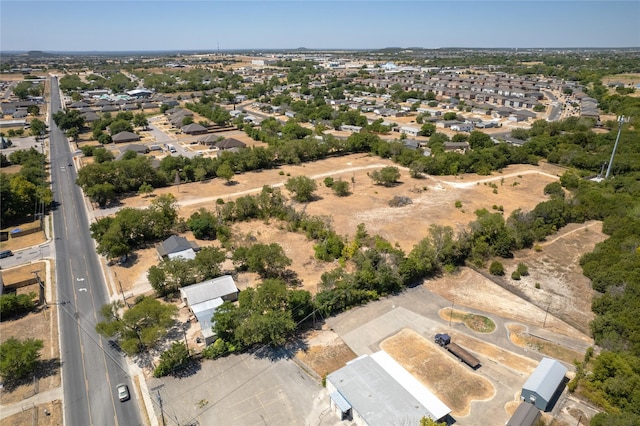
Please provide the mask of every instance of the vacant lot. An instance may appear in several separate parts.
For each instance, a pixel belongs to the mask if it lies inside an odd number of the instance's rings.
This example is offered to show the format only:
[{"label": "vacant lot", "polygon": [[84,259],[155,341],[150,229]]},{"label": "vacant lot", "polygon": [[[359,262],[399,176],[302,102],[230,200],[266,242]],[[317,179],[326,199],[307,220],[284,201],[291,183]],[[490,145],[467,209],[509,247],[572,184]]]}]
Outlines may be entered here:
[{"label": "vacant lot", "polygon": [[[412,330],[404,329],[395,335],[384,340],[379,346],[385,351],[439,398],[452,410],[452,416],[468,416],[471,406],[471,402],[475,400],[485,400],[493,396],[495,389],[489,381],[472,371],[465,365],[455,359],[443,349]],[[456,382],[456,386],[450,385]],[[464,388],[464,392],[459,391]]]},{"label": "vacant lot", "polygon": [[[43,392],[57,387],[61,385],[59,366],[60,355],[57,331],[57,312],[58,306],[50,302],[46,309],[40,307],[36,311],[24,316],[0,322],[0,343],[13,337],[21,340],[29,338],[43,340],[43,347],[41,351],[40,366],[36,374],[36,379],[27,381],[14,389],[3,389],[0,393],[0,404],[5,405],[18,402],[39,392]],[[45,267],[45,262],[39,262],[3,271],[3,281],[10,289],[12,284],[34,278],[33,272],[37,271],[42,280],[46,280]],[[16,294],[25,294],[32,293],[39,294],[39,284],[33,284],[16,289]]]},{"label": "vacant lot", "polygon": [[[523,165],[513,166],[491,176],[466,175],[412,179],[406,170],[401,170],[401,183],[391,188],[375,185],[366,173],[394,164],[390,161],[367,155],[355,154],[301,165],[246,173],[234,176],[234,185],[228,185],[219,179],[201,183],[182,184],[178,193],[174,187],[157,189],[154,194],[171,193],[177,198],[180,216],[187,217],[201,207],[214,211],[216,199],[221,198],[226,202],[247,194],[257,194],[264,185],[279,187],[289,196],[283,185],[289,177],[305,175],[316,180],[318,187],[315,200],[307,204],[297,204],[298,208],[312,215],[327,217],[338,234],[353,237],[359,223],[364,223],[370,234],[378,234],[407,251],[428,234],[429,225],[435,224],[451,226],[455,229],[464,226],[475,219],[475,210],[485,208],[492,211],[501,206],[506,217],[517,208],[529,210],[548,197],[543,195],[543,187],[556,179],[564,170],[546,164],[539,167]],[[294,260],[292,267],[308,290],[314,289],[322,272],[327,268],[332,269],[334,265],[315,262],[311,249],[313,244],[300,235],[289,235],[277,224],[252,223],[235,225],[234,230],[245,234],[251,233],[258,241],[276,241],[284,245],[288,256]],[[130,282],[133,289],[144,280],[149,263],[142,262],[143,258],[152,259],[139,252],[140,264],[117,272],[126,290]],[[337,197],[322,182],[327,176],[348,181],[351,185],[352,194],[346,197]],[[123,200],[123,205],[129,207],[146,207],[150,202],[150,197],[136,196]],[[388,203],[395,195],[406,196],[412,199],[413,204],[399,208],[389,207]],[[456,200],[461,202],[461,208],[455,208]]]}]

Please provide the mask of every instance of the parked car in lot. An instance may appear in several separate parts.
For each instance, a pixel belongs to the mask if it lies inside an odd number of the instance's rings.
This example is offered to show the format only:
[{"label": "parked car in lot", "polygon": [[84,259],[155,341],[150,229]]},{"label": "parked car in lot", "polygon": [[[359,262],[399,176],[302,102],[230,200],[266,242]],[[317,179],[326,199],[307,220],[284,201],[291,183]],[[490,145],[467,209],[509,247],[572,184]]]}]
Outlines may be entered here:
[{"label": "parked car in lot", "polygon": [[130,392],[129,394],[128,386],[125,384],[118,384],[117,387],[118,397],[121,402],[127,401],[130,397]]}]

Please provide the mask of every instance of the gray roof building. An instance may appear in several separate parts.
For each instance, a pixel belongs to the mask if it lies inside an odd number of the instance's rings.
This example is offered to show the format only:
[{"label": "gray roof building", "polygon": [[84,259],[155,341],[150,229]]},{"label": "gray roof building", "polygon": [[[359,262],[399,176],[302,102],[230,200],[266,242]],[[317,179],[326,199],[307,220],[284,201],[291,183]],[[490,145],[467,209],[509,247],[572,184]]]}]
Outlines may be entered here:
[{"label": "gray roof building", "polygon": [[526,402],[522,402],[511,417],[506,424],[506,426],[534,426],[538,420],[541,416],[540,412],[535,406],[531,404]]},{"label": "gray roof building", "polygon": [[382,350],[370,356],[364,355],[350,362],[344,367],[328,375],[326,380],[329,393],[331,407],[342,420],[353,420],[355,424],[366,424],[372,426],[386,426],[392,424],[418,424],[423,416],[437,421],[448,415],[452,411],[399,364]]},{"label": "gray roof building", "polygon": [[527,380],[524,385],[521,392],[521,399],[535,405],[539,410],[547,411],[551,406],[557,391],[561,389],[567,369],[559,361],[548,358],[543,358],[532,374]]},{"label": "gray roof building", "polygon": [[182,127],[181,131],[186,134],[202,134],[207,133],[208,129],[200,124],[196,123],[192,123]]},{"label": "gray roof building", "polygon": [[139,141],[140,137],[136,134],[131,132],[126,131],[122,131],[113,136],[112,137],[113,142],[116,143],[130,142],[135,141]]},{"label": "gray roof building", "polygon": [[219,142],[215,143],[215,146],[219,148],[221,150],[225,150],[235,148],[242,148],[246,147],[246,144],[234,138],[227,138]]},{"label": "gray roof building", "polygon": [[162,258],[167,257],[172,254],[185,251],[190,249],[194,251],[198,251],[199,247],[196,242],[189,242],[186,238],[174,235],[168,238],[160,244],[156,246],[157,254]]}]

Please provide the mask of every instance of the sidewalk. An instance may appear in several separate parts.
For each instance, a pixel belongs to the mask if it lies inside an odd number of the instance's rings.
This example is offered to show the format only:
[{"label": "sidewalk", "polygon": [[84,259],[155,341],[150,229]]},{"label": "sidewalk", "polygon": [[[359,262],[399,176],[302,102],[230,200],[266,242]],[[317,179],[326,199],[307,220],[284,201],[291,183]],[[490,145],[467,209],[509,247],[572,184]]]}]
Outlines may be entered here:
[{"label": "sidewalk", "polygon": [[0,405],[0,420],[21,412],[25,409],[55,400],[63,400],[63,391],[61,386],[56,388],[40,393],[16,403],[7,405]]}]

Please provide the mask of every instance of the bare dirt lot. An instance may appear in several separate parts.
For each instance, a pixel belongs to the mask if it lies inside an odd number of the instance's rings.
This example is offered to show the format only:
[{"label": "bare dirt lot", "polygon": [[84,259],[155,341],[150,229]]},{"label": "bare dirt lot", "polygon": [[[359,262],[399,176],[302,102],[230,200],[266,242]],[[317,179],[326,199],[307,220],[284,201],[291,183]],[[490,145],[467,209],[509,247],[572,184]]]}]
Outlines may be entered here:
[{"label": "bare dirt lot", "polygon": [[296,357],[315,372],[320,378],[335,371],[343,367],[347,362],[356,358],[356,354],[350,349],[338,335],[329,330],[315,330],[308,333],[304,338],[308,345],[306,350],[301,350],[296,353]]},{"label": "bare dirt lot", "polygon": [[62,404],[61,400],[51,401],[51,402],[34,406],[12,416],[7,417],[0,420],[0,426],[29,426],[33,425],[44,426],[63,426],[63,417]]},{"label": "bare dirt lot", "polygon": [[[21,317],[0,322],[0,343],[13,337],[22,340],[28,338],[43,340],[43,347],[41,351],[40,363],[35,380],[29,380],[14,388],[4,388],[0,394],[0,404],[5,405],[21,401],[39,392],[44,392],[57,387],[61,384],[59,364],[60,356],[57,325],[57,306],[50,303],[47,308],[39,307],[33,312]],[[29,265],[3,270],[3,280],[5,284],[11,290],[11,284],[34,278],[33,272],[37,271],[40,277],[45,280],[45,262],[38,262]],[[40,285],[36,283],[15,289],[17,294],[26,294],[33,293],[38,294]]]},{"label": "bare dirt lot", "polygon": [[41,351],[40,365],[36,380],[29,380],[14,389],[4,389],[0,394],[0,404],[4,405],[19,402],[40,392],[44,392],[57,387],[61,384],[60,378],[59,361],[60,357],[57,332],[57,307],[49,304],[49,308],[31,313],[19,319],[0,322],[0,341],[4,342],[12,337],[22,340],[28,338],[43,340],[43,347]]},{"label": "bare dirt lot", "polygon": [[[493,386],[488,380],[473,372],[466,366],[458,362],[442,349],[412,330],[404,329],[395,335],[384,340],[379,346],[445,403],[452,411],[453,416],[468,416],[472,400],[485,400],[493,396],[495,390]],[[466,389],[460,393],[459,389]],[[457,383],[456,387],[450,384]]]}]

